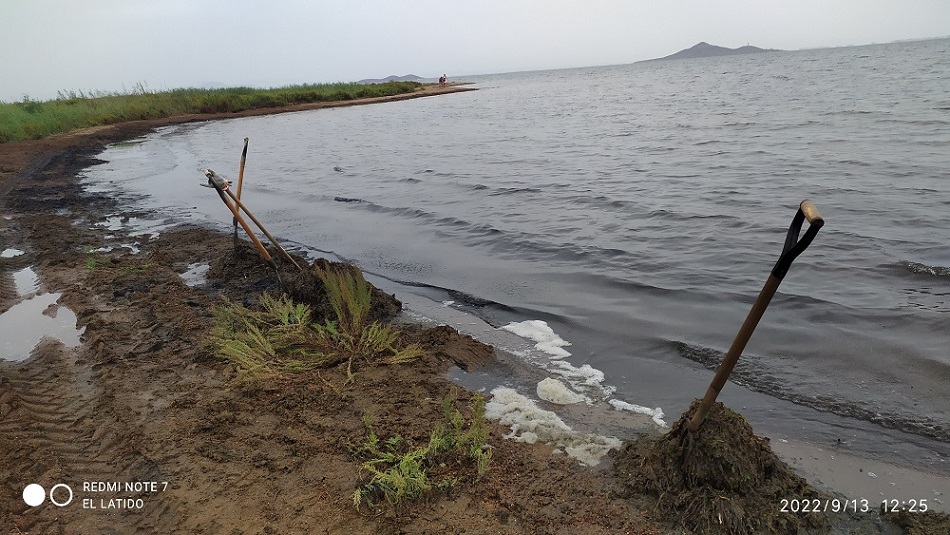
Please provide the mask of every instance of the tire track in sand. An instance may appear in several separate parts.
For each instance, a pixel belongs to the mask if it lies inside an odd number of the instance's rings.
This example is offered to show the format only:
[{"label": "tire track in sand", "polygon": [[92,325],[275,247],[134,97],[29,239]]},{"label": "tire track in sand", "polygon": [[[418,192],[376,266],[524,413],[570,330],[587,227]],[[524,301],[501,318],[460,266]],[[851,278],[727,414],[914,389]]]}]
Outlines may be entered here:
[{"label": "tire track in sand", "polygon": [[[30,359],[19,364],[3,363],[0,367],[0,465],[3,469],[5,483],[0,489],[0,519],[6,517],[9,521],[0,523],[27,532],[56,533],[63,524],[78,528],[84,533],[101,533],[170,532],[176,524],[175,508],[166,500],[146,499],[142,510],[83,510],[82,497],[92,498],[99,505],[99,498],[138,497],[128,493],[94,495],[81,490],[85,481],[149,481],[161,479],[161,472],[157,464],[141,452],[142,439],[138,430],[122,416],[122,408],[108,385],[109,368],[101,367],[95,372],[88,366],[77,366],[78,350],[67,349],[59,342],[43,341],[33,352]],[[26,484],[36,482],[48,490],[57,483],[67,483],[74,490],[74,501],[63,509],[48,503],[29,509],[19,496]]]}]

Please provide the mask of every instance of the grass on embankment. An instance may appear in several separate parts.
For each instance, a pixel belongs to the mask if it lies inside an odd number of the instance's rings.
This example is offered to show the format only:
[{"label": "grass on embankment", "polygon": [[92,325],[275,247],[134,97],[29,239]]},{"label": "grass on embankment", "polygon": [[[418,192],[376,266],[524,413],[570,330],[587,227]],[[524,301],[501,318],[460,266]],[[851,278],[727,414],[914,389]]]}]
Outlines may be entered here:
[{"label": "grass on embankment", "polygon": [[345,83],[290,86],[272,89],[256,89],[244,87],[217,89],[182,89],[158,92],[153,92],[141,87],[130,93],[96,94],[91,96],[74,92],[61,92],[57,99],[46,101],[31,100],[27,97],[16,103],[0,103],[0,143],[40,138],[81,128],[118,123],[131,120],[154,119],[186,114],[203,113],[236,112],[250,109],[276,107],[317,102],[343,101],[396,95],[415,91],[421,84],[414,82],[390,82],[381,84],[365,84]]}]

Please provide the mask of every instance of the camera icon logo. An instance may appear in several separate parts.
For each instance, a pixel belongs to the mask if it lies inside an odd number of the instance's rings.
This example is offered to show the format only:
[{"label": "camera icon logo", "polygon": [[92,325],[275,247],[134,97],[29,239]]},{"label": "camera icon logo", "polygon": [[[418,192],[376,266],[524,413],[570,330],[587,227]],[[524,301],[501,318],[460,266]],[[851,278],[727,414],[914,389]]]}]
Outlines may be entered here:
[{"label": "camera icon logo", "polygon": [[[63,508],[72,502],[74,495],[72,489],[66,484],[60,483],[53,486],[49,492],[49,499],[52,504]],[[22,495],[24,501],[28,506],[33,507],[41,505],[46,499],[46,490],[40,485],[35,483],[31,483],[24,488]],[[61,489],[66,493],[68,497],[64,497],[62,492],[56,492]]]}]

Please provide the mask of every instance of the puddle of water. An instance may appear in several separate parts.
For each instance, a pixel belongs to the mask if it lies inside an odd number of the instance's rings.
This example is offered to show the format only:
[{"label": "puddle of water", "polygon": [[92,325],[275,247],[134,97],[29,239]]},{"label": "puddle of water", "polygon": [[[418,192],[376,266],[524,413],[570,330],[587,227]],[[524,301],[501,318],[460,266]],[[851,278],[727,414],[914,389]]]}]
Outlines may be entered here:
[{"label": "puddle of water", "polygon": [[24,254],[24,251],[18,249],[12,248],[8,248],[1,252],[0,253],[0,258],[13,258]]},{"label": "puddle of water", "polygon": [[206,275],[210,267],[209,263],[194,263],[189,265],[187,271],[181,274],[180,275],[186,285],[191,287],[203,285],[207,282]]},{"label": "puddle of water", "polygon": [[39,289],[39,279],[35,271],[31,267],[27,267],[13,273],[13,277],[17,293],[22,297],[37,292]]},{"label": "puddle of water", "polygon": [[127,231],[129,236],[134,237],[146,236],[150,239],[156,239],[165,230],[178,226],[177,222],[170,219],[158,220],[117,215],[108,217],[105,221],[95,224],[94,229],[104,229],[112,232],[123,230]]},{"label": "puddle of water", "polygon": [[76,328],[76,315],[66,307],[58,305],[56,301],[60,298],[61,293],[49,293],[36,296],[17,304],[0,316],[0,360],[22,361],[28,358],[35,347],[43,338],[54,338],[60,340],[66,347],[74,347],[80,345],[80,337],[83,330]]},{"label": "puddle of water", "polygon": [[96,226],[112,231],[121,230],[125,226],[122,221],[122,217],[118,216],[113,216],[108,218],[105,222],[100,223]]}]

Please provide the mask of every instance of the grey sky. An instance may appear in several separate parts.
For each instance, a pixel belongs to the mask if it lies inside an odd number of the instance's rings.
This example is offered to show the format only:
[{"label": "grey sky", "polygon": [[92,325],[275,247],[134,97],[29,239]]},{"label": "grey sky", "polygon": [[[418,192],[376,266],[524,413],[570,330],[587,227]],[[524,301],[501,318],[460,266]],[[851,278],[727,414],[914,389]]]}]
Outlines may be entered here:
[{"label": "grey sky", "polygon": [[209,84],[265,86],[343,81],[410,73],[432,78],[447,72],[450,78],[475,74],[627,63],[667,55],[702,41],[729,47],[751,44],[766,48],[794,49],[863,44],[950,35],[950,0],[427,0],[312,0],[0,0],[0,100],[15,101],[26,95],[42,99],[55,97],[58,90],[123,90],[142,83],[153,89],[202,86]]}]

